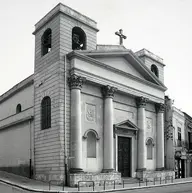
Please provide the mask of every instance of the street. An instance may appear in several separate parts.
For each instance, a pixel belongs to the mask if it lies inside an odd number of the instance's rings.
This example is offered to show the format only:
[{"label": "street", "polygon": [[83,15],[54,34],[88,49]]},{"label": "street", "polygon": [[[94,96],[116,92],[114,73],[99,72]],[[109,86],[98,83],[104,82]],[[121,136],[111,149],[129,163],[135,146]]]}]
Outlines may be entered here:
[{"label": "street", "polygon": [[122,192],[131,193],[192,193],[192,183],[188,183],[186,184],[181,184],[169,186],[159,187],[155,188],[141,189],[134,190],[120,191],[116,191],[119,193],[124,193]]}]

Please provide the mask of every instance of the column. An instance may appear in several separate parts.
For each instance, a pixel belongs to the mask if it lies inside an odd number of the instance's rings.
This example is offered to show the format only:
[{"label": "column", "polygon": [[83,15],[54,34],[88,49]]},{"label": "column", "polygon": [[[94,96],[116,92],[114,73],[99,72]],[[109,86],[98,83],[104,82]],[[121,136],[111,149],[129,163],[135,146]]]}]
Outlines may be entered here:
[{"label": "column", "polygon": [[102,93],[104,97],[104,141],[103,139],[104,145],[104,159],[103,172],[107,172],[114,171],[114,147],[113,128],[113,101],[114,93],[117,89],[113,87],[107,85],[107,86],[102,87]]},{"label": "column", "polygon": [[71,173],[75,173],[82,172],[82,138],[81,119],[81,90],[82,86],[85,81],[85,78],[73,74],[72,76],[68,78],[68,82],[71,90],[71,158],[71,167],[70,171]]},{"label": "column", "polygon": [[148,99],[143,97],[138,97],[136,98],[136,102],[138,109],[138,114],[137,112],[138,118],[137,116],[138,122],[139,131],[138,136],[138,148],[137,146],[138,152],[138,156],[137,158],[138,162],[137,169],[138,171],[142,171],[146,170],[146,161],[147,157],[146,140],[146,116],[145,111],[146,101],[147,103]]},{"label": "column", "polygon": [[156,149],[157,153],[156,154],[156,169],[159,170],[163,170],[164,168],[164,104],[160,103],[156,104],[156,109],[157,117],[156,124],[157,122],[156,133],[156,142],[157,140]]}]

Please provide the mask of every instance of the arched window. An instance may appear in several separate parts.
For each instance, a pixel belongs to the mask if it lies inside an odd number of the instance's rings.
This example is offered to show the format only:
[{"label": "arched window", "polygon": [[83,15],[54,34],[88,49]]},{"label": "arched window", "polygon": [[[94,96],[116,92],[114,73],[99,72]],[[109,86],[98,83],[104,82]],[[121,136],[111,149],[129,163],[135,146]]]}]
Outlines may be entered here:
[{"label": "arched window", "polygon": [[158,69],[156,65],[152,64],[151,67],[151,71],[158,77],[159,77],[159,73]]},{"label": "arched window", "polygon": [[96,136],[94,132],[90,131],[89,131],[87,135],[87,158],[96,158]]},{"label": "arched window", "polygon": [[154,144],[152,139],[150,137],[147,141],[146,146],[147,144],[147,159],[152,160],[153,158],[153,148]]},{"label": "arched window", "polygon": [[48,28],[44,33],[41,39],[41,46],[42,56],[43,56],[49,52],[51,51],[52,43],[52,32],[50,28]]},{"label": "arched window", "polygon": [[85,50],[86,48],[86,35],[84,31],[80,28],[78,27],[74,27],[72,30],[72,49],[75,50]]},{"label": "arched window", "polygon": [[16,113],[20,113],[22,109],[21,106],[21,104],[18,104],[16,108]]},{"label": "arched window", "polygon": [[47,129],[51,127],[51,101],[50,97],[46,96],[47,97],[44,97],[41,103],[41,128],[43,129]]}]

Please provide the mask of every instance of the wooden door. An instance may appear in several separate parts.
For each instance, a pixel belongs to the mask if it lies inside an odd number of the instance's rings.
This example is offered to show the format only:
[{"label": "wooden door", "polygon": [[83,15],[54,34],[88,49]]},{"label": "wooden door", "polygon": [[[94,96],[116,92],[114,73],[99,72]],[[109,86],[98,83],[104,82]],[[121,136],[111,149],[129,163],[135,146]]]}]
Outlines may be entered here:
[{"label": "wooden door", "polygon": [[119,135],[118,140],[118,170],[122,175],[122,177],[130,177],[131,175],[131,138],[124,137],[120,137]]}]

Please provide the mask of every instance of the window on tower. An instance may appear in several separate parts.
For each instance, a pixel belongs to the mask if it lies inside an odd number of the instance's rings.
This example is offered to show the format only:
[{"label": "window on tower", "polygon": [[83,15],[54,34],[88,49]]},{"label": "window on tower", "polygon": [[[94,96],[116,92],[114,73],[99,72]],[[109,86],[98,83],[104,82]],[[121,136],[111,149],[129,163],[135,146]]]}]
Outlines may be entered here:
[{"label": "window on tower", "polygon": [[45,96],[47,97],[44,97],[41,103],[41,128],[43,129],[47,129],[51,127],[51,100],[49,96]]},{"label": "window on tower", "polygon": [[151,71],[158,77],[159,77],[159,73],[158,69],[156,65],[152,64],[151,67]]},{"label": "window on tower", "polygon": [[41,39],[41,46],[42,56],[43,56],[51,51],[52,45],[52,32],[50,28],[48,28],[44,33]]},{"label": "window on tower", "polygon": [[80,28],[78,27],[74,27],[72,30],[72,50],[85,50],[86,48],[86,35],[84,31]]}]

